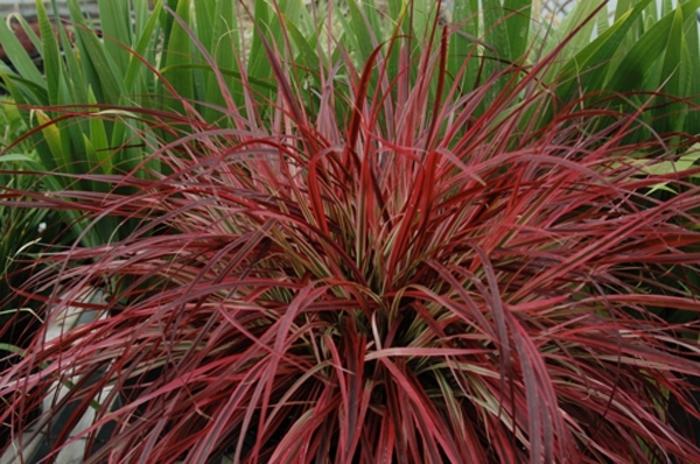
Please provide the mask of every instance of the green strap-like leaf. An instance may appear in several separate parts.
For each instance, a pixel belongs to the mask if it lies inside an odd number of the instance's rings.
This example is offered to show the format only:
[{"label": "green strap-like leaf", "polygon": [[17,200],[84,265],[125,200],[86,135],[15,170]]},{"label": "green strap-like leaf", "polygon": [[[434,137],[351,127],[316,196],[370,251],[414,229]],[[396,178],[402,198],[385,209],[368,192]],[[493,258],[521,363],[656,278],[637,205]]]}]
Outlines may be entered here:
[{"label": "green strap-like leaf", "polygon": [[[166,66],[172,66],[193,63],[191,40],[186,29],[183,28],[178,21],[174,21],[172,27],[166,47],[167,51]],[[194,85],[191,73],[175,73],[170,78],[170,82],[181,97],[191,100],[195,98],[194,91]],[[175,14],[186,24],[190,24],[191,19],[190,14],[190,0],[179,0],[176,7]]]},{"label": "green strap-like leaf", "polygon": [[689,72],[689,54],[684,32],[684,20],[683,8],[678,7],[672,14],[673,18],[670,32],[668,35],[661,77],[666,83],[662,90],[665,95],[660,99],[663,107],[656,109],[664,119],[659,124],[660,130],[673,131],[681,131],[688,111],[687,105],[672,98],[688,96]]},{"label": "green strap-like leaf", "polygon": [[506,28],[509,40],[510,50],[509,60],[515,62],[519,61],[522,57],[527,49],[531,19],[532,0],[504,0],[504,13],[506,16]]},{"label": "green strap-like leaf", "polygon": [[77,0],[69,0],[69,9],[71,18],[75,25],[75,31],[76,41],[80,51],[81,60],[87,77],[99,101],[117,103],[125,93],[123,85],[123,73],[110,55],[106,52],[102,42],[88,25],[83,16]]},{"label": "green strap-like leaf", "polygon": [[[606,87],[612,90],[631,90],[640,88],[647,80],[653,69],[652,63],[664,56],[667,47],[679,47],[680,43],[669,42],[672,27],[674,23],[675,13],[672,12],[661,19],[639,38],[636,43],[624,56],[617,67],[611,68],[606,81]],[[683,16],[693,16],[695,8],[700,7],[700,0],[692,0],[679,8]],[[655,87],[659,82],[651,84]]]},{"label": "green strap-like leaf", "polygon": [[585,47],[562,68],[559,79],[564,82],[559,88],[560,95],[571,95],[573,85],[583,84],[583,91],[601,88],[606,75],[606,70],[611,66],[617,66],[617,63],[610,61],[631,28],[641,15],[644,8],[649,4],[651,0],[640,0],[634,8],[628,11],[607,30]]},{"label": "green strap-like leaf", "polygon": [[[452,36],[449,44],[448,53],[448,63],[447,68],[450,75],[455,76],[459,71],[462,66],[466,66],[462,82],[462,88],[466,91],[470,91],[475,85],[479,67],[479,57],[476,52],[477,48],[477,40],[479,36],[479,25],[480,21],[479,12],[479,0],[463,0],[455,3],[452,15],[452,20],[453,24],[459,26],[458,32]],[[464,62],[471,55],[469,63]]]},{"label": "green strap-like leaf", "polygon": [[0,44],[12,64],[20,75],[29,80],[42,86],[45,86],[45,79],[36,66],[14,33],[3,19],[0,23]]},{"label": "green strap-like leaf", "polygon": [[62,77],[61,72],[59,48],[51,23],[42,0],[36,0],[37,17],[41,34],[42,44],[42,55],[46,77],[49,101],[49,104],[55,105],[59,103],[59,88]]},{"label": "green strap-like leaf", "polygon": [[125,70],[129,59],[128,51],[123,47],[128,46],[132,43],[131,30],[130,24],[131,20],[129,2],[125,1],[103,0],[98,0],[100,15],[100,21],[104,39],[104,49],[111,57],[117,65],[120,70]]}]

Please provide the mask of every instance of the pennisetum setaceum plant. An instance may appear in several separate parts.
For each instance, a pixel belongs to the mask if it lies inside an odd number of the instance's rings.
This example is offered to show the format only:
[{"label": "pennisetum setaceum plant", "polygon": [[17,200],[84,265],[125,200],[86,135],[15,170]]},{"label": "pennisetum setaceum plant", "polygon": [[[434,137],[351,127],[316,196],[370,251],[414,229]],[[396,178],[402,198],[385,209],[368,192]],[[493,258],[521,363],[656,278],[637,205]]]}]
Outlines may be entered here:
[{"label": "pennisetum setaceum plant", "polygon": [[[293,22],[254,22],[253,53],[235,86],[194,25],[199,12],[176,4],[170,27],[179,28],[211,77],[210,85],[198,87],[187,62],[165,64],[177,68],[156,75],[173,105],[166,109],[137,105],[118,108],[138,118],[142,157],[127,171],[53,172],[63,189],[10,191],[15,205],[81,214],[80,234],[68,249],[48,250],[36,258],[36,272],[16,291],[40,304],[44,327],[26,347],[10,352],[11,365],[0,372],[0,420],[25,458],[37,459],[33,449],[22,450],[23,437],[51,426],[68,404],[70,412],[42,458],[51,460],[77,439],[85,439],[83,462],[397,462],[696,462],[700,450],[677,420],[700,416],[692,380],[700,374],[698,272],[700,197],[697,135],[687,130],[698,110],[694,98],[673,99],[664,111],[658,102],[674,94],[657,90],[616,95],[617,70],[633,70],[637,45],[625,45],[630,20],[651,14],[647,3],[638,1],[587,45],[573,33],[535,59],[516,57],[494,65],[485,42],[460,59],[457,45],[470,36],[417,8],[422,2],[388,2],[401,20],[388,25],[351,1],[346,15],[319,17],[355,25],[322,27],[309,47],[303,47],[304,28]],[[70,306],[96,312],[100,316],[47,342],[46,328]],[[90,127],[114,108],[106,105],[99,111],[61,112],[65,125]],[[693,2],[682,2],[672,14],[645,28],[674,35]],[[57,384],[68,387],[37,420],[30,416]],[[254,8],[256,21],[264,15],[299,3],[258,1]],[[113,239],[97,244],[79,240],[108,223]],[[567,55],[585,69],[600,61],[606,72],[572,75]],[[265,69],[264,89],[247,77],[245,69]],[[197,88],[216,93],[216,101],[182,93]],[[642,79],[669,79],[663,64]],[[84,301],[96,287],[107,293],[104,301]],[[601,28],[600,11],[578,12]],[[88,411],[93,419],[86,429],[71,433]],[[508,17],[505,37],[520,27]],[[685,86],[676,96],[694,95]]]}]

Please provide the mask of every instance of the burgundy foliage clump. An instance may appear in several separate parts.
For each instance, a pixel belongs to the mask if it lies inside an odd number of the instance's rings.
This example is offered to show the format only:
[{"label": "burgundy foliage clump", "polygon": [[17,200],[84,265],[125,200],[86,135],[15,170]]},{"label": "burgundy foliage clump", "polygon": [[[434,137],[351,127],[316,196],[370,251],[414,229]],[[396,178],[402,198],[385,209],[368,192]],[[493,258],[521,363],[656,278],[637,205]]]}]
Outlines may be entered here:
[{"label": "burgundy foliage clump", "polygon": [[[697,287],[691,278],[700,262],[700,188],[691,180],[700,170],[660,173],[644,165],[674,160],[697,140],[685,134],[662,134],[640,141],[640,117],[647,109],[618,113],[586,97],[560,102],[538,80],[555,55],[527,70],[510,68],[473,90],[463,91],[445,71],[446,37],[416,57],[402,46],[395,76],[380,48],[359,71],[349,62],[319,70],[322,93],[310,97],[288,80],[287,64],[268,48],[280,96],[266,106],[257,104],[252,88],[245,108],[223,108],[231,127],[210,127],[189,107],[187,134],[178,137],[179,122],[151,152],[163,170],[111,176],[84,175],[106,187],[97,192],[69,191],[33,195],[31,205],[82,211],[96,222],[107,216],[123,218],[133,230],[123,239],[97,248],[76,247],[42,258],[51,265],[17,291],[44,296],[47,320],[94,288],[107,292],[107,301],[81,304],[103,315],[46,344],[40,333],[21,359],[0,373],[1,419],[17,436],[33,426],[26,418],[54,382],[71,378],[70,393],[56,404],[77,403],[67,428],[91,408],[97,410],[93,425],[81,434],[91,442],[110,423],[112,432],[102,444],[88,446],[84,462],[206,462],[224,454],[242,462],[432,463],[499,462],[698,462],[700,453],[669,412],[671,403],[687,417],[699,417],[692,381],[700,372]],[[496,82],[508,82],[493,101],[483,104]],[[109,395],[96,404],[90,400],[109,384]],[[67,432],[56,439],[54,452],[71,440]],[[693,316],[671,319],[666,312]],[[676,193],[655,189],[662,183]]]}]

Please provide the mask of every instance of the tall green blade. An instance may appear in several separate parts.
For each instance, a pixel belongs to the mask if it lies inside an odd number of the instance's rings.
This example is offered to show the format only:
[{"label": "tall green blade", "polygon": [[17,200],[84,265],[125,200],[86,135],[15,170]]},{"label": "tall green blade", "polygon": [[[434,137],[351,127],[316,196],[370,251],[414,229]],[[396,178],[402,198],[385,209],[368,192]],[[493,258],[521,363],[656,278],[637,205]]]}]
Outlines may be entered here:
[{"label": "tall green blade", "polygon": [[269,39],[269,24],[273,13],[270,10],[269,6],[265,0],[256,0],[255,4],[253,26],[253,30],[248,57],[248,67],[247,71],[249,76],[257,79],[266,80],[272,75],[269,67],[266,62],[266,56],[262,38],[264,37]]},{"label": "tall green blade", "polygon": [[104,40],[104,48],[118,66],[121,71],[125,70],[129,59],[128,52],[123,48],[132,44],[130,21],[131,23],[131,19],[129,1],[98,0],[98,4],[100,9],[100,17]]},{"label": "tall green blade", "polygon": [[484,35],[485,41],[495,52],[486,52],[492,56],[487,67],[489,69],[498,69],[502,67],[496,63],[500,60],[506,60],[511,56],[510,47],[510,42],[505,13],[500,0],[482,0],[484,23]]},{"label": "tall green blade", "polygon": [[674,99],[673,97],[684,97],[688,95],[689,73],[690,69],[688,69],[689,54],[684,32],[684,20],[683,9],[679,7],[675,9],[667,44],[661,78],[666,81],[666,85],[662,88],[663,93],[669,95],[660,97],[661,108],[657,109],[659,116],[663,118],[659,125],[661,130],[672,131],[681,131],[688,111],[687,105]]},{"label": "tall green blade", "polygon": [[106,174],[112,174],[112,152],[108,138],[104,122],[98,117],[92,116],[90,119],[90,139],[95,151],[95,160],[96,166],[91,167],[99,167],[100,170]]},{"label": "tall green blade", "polygon": [[672,0],[661,0],[661,7],[662,15],[666,15],[671,13],[673,11],[673,7]]},{"label": "tall green blade", "polygon": [[344,29],[353,38],[354,46],[348,50],[355,54],[356,61],[363,64],[369,57],[374,49],[376,44],[373,39],[374,33],[368,21],[366,21],[361,8],[355,0],[348,0],[348,18],[347,22],[343,20],[344,25]]},{"label": "tall green blade", "polygon": [[58,44],[55,37],[52,25],[42,0],[36,0],[37,17],[41,34],[42,42],[42,57],[46,76],[48,93],[49,100],[48,103],[54,105],[59,104],[59,88],[62,77]]},{"label": "tall green blade", "polygon": [[504,0],[504,13],[506,16],[506,27],[510,48],[510,52],[509,61],[517,62],[523,57],[528,45],[529,33],[531,17],[532,0]]},{"label": "tall green blade", "polygon": [[[595,23],[591,21],[585,22],[595,11],[600,4],[596,1],[584,1],[582,2],[577,2],[572,12],[568,14],[562,23],[562,26],[547,32],[553,36],[548,43],[546,49],[550,51],[561,43],[561,40],[570,37],[569,41],[560,52],[557,58],[548,71],[548,76],[552,77],[559,71],[561,64],[569,61],[591,43],[591,39]],[[580,27],[579,31],[572,37],[570,36]],[[599,31],[600,36],[604,31]],[[607,10],[604,6],[603,10]]]},{"label": "tall green blade", "polygon": [[[690,76],[695,77],[690,80],[689,92],[689,96],[694,104],[700,106],[700,79],[696,76],[700,76],[700,44],[699,33],[700,21],[691,20],[686,22],[687,25],[686,34],[687,47],[689,56],[688,58],[689,62]],[[692,111],[687,114],[685,131],[694,134],[700,134],[700,112],[696,111]],[[690,15],[691,19],[693,15],[691,11]]]},{"label": "tall green blade", "polygon": [[102,102],[117,103],[125,93],[123,85],[123,73],[110,54],[106,53],[103,43],[89,26],[82,14],[78,0],[69,0],[68,4],[71,18],[75,25],[75,35],[81,58],[87,79],[95,93],[97,99]]},{"label": "tall green blade", "polygon": [[147,58],[148,48],[157,42],[156,29],[158,25],[159,16],[162,10],[162,0],[157,0],[154,5],[152,12],[143,24],[137,23],[137,34],[133,51],[130,55],[124,82],[126,89],[132,90],[131,96],[136,97],[140,91],[139,82],[139,76],[143,76],[146,72],[146,68],[141,61],[142,58]]},{"label": "tall green blade", "polygon": [[479,67],[479,60],[477,52],[477,40],[479,36],[479,0],[464,0],[455,3],[452,14],[452,22],[460,28],[452,37],[449,44],[448,53],[448,61],[447,68],[450,75],[455,76],[463,65],[465,65],[465,60],[471,55],[471,60],[467,63],[462,80],[462,88],[466,91],[470,91],[475,85]]},{"label": "tall green blade", "polygon": [[615,66],[619,64],[611,60],[635,23],[640,17],[644,8],[649,4],[651,0],[640,0],[634,8],[623,14],[619,20],[615,21],[608,30],[604,32],[578,53],[563,67],[559,75],[559,81],[563,83],[559,87],[560,95],[570,95],[573,90],[573,86],[581,84],[584,92],[594,89],[602,88],[605,77],[610,66]]},{"label": "tall green blade", "polygon": [[[680,43],[676,42],[679,31],[672,32],[672,28],[677,20],[676,13],[686,18],[692,18],[695,9],[700,7],[700,0],[691,0],[674,12],[670,13],[659,20],[637,40],[634,46],[629,49],[616,67],[611,66],[606,81],[606,88],[619,91],[640,89],[644,87],[650,90],[655,90],[662,82],[657,79],[650,81],[650,77],[655,70],[654,63],[662,58],[666,53],[667,49],[680,47]],[[660,78],[664,80],[670,76],[666,75]],[[699,58],[695,58],[696,63]],[[672,67],[669,62],[668,66]]]},{"label": "tall green blade", "polygon": [[[189,65],[193,63],[191,41],[188,32],[178,21],[174,21],[169,35],[169,39],[166,45],[166,68],[176,68],[181,65]],[[181,98],[192,100],[195,98],[194,91],[194,84],[191,72],[178,72],[168,73],[168,79]],[[191,5],[190,0],[179,0],[176,9],[174,13],[186,24],[190,24],[191,20],[190,9]]]},{"label": "tall green blade", "polygon": [[45,86],[45,81],[44,77],[40,72],[18,39],[14,32],[8,25],[4,18],[0,22],[0,42],[6,55],[19,74],[25,78],[33,82]]},{"label": "tall green blade", "polygon": [[[511,61],[512,55],[508,30],[507,18],[504,10],[501,4],[501,0],[482,0],[484,23],[484,39],[489,48],[484,51],[485,58],[484,67],[484,75],[481,76],[481,83],[491,79],[496,75],[504,70]],[[490,86],[486,99],[482,104],[482,108],[495,98],[503,89],[507,80],[507,76],[503,76],[496,81],[494,85]]]},{"label": "tall green blade", "polygon": [[[217,0],[213,6],[211,13],[211,21],[213,32],[209,50],[221,70],[229,70],[236,75],[240,75],[240,71],[236,57],[240,52],[238,23],[234,5],[226,0]],[[208,73],[205,88],[205,101],[224,106],[224,101],[219,84],[214,73]],[[227,75],[226,79],[229,91],[239,106],[243,101],[240,80]],[[217,111],[210,109],[205,109],[205,116],[208,121],[217,116]]]}]

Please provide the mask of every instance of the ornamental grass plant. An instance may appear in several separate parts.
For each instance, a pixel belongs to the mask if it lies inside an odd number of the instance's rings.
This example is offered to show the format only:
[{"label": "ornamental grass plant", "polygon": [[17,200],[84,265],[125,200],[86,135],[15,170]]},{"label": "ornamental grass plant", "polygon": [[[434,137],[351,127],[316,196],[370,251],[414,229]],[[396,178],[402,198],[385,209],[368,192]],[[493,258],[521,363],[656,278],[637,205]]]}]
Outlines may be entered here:
[{"label": "ornamental grass plant", "polygon": [[[546,80],[561,72],[561,55],[577,36],[573,32],[531,64],[503,63],[472,85],[463,85],[474,63],[489,62],[488,56],[455,64],[452,45],[461,34],[434,15],[419,33],[406,34],[405,21],[361,58],[340,45],[311,68],[288,54],[298,36],[290,26],[277,37],[260,32],[258,61],[269,70],[270,93],[244,77],[233,91],[216,59],[181,14],[173,16],[213,77],[218,104],[188,99],[175,84],[167,87],[173,106],[166,111],[135,105],[127,108],[139,121],[143,157],[127,172],[52,172],[64,189],[4,189],[3,203],[80,216],[80,231],[67,248],[47,248],[34,261],[36,271],[14,291],[39,305],[43,326],[25,349],[6,347],[8,366],[0,370],[0,421],[8,435],[4,448],[16,447],[28,462],[49,461],[78,440],[85,440],[82,462],[262,462],[268,463],[661,462],[698,462],[700,449],[680,423],[700,416],[695,381],[700,375],[699,325],[700,197],[699,136],[678,127],[663,126],[671,113],[659,113],[660,90],[626,95],[581,89],[569,93],[570,79]],[[97,317],[49,338],[46,331],[69,308],[81,308]],[[70,111],[63,121],[89,127],[105,113]],[[92,244],[82,238],[108,224],[110,241]],[[690,93],[682,102],[685,125],[699,110]],[[52,435],[40,452],[26,445],[49,429]],[[328,30],[317,50],[337,39]],[[91,418],[88,428],[72,432],[85,417]],[[98,290],[105,300],[85,300]]]}]

